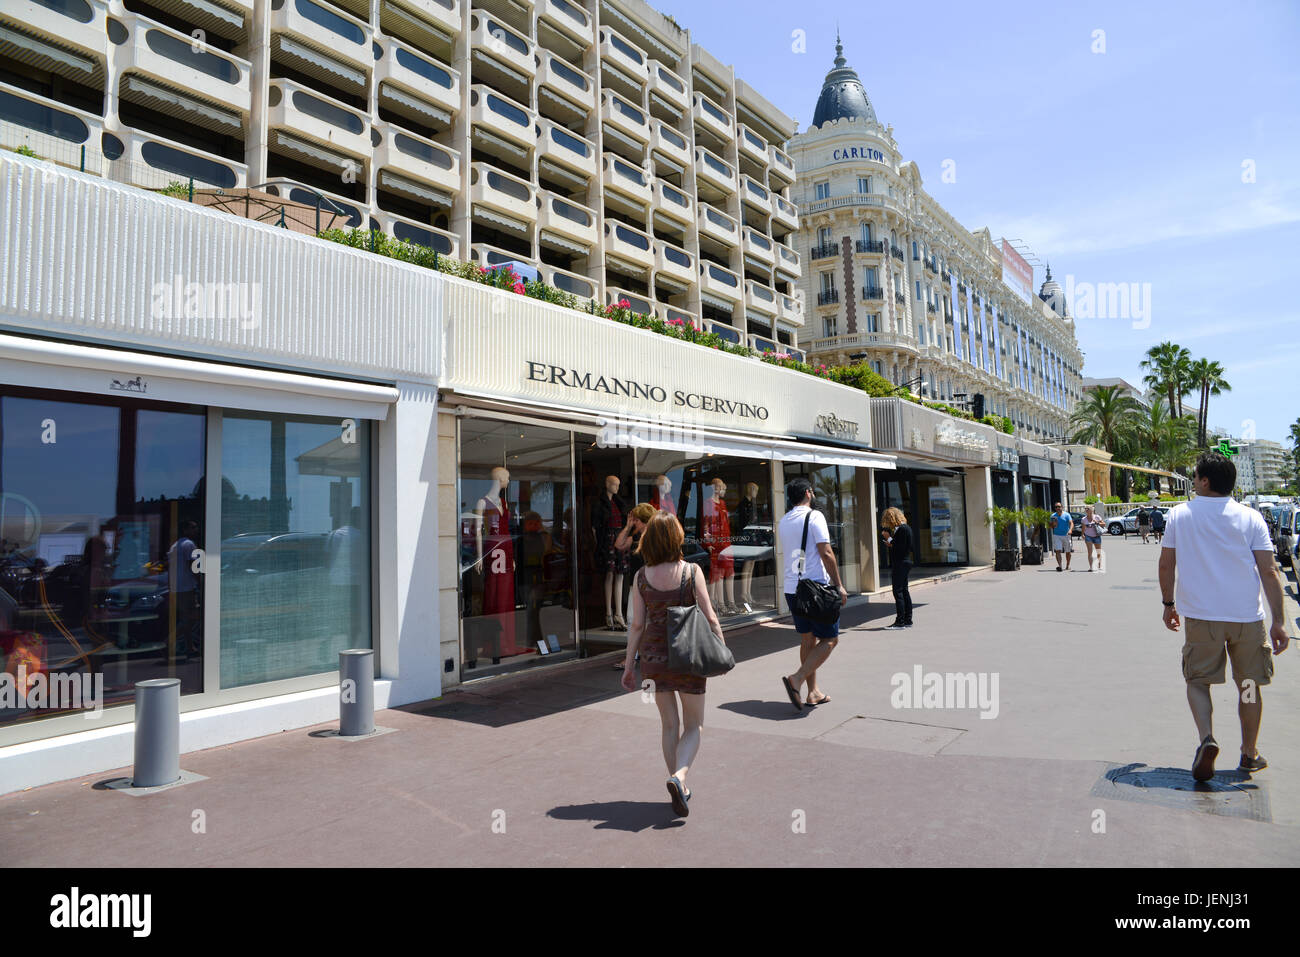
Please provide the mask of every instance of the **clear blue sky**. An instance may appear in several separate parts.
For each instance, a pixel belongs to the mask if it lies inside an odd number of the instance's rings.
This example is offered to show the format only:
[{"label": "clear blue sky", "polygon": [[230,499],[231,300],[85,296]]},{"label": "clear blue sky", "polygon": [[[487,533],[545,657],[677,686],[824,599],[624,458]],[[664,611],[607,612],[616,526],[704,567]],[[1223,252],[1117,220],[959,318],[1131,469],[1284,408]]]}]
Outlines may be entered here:
[{"label": "clear blue sky", "polygon": [[[848,61],[857,69],[881,121],[892,126],[904,158],[918,163],[925,188],[970,230],[988,226],[994,235],[1023,240],[1037,257],[1036,285],[1048,260],[1060,282],[1150,284],[1150,325],[1135,329],[1133,318],[1081,318],[1076,326],[1087,375],[1141,381],[1138,363],[1149,346],[1170,339],[1224,365],[1232,391],[1211,402],[1210,423],[1237,432],[1252,419],[1258,436],[1284,442],[1300,411],[1300,192],[1300,4],[1282,1],[1259,3],[1089,3],[1085,5],[943,0],[925,5],[804,2],[650,0],[806,129],[825,73],[831,67],[837,18]],[[807,53],[792,52],[796,29],[807,34]],[[944,160],[955,161],[956,182],[941,181]],[[1253,160],[1255,183],[1242,182],[1245,160]],[[1096,30],[1104,30],[1105,53],[1093,53]]]}]

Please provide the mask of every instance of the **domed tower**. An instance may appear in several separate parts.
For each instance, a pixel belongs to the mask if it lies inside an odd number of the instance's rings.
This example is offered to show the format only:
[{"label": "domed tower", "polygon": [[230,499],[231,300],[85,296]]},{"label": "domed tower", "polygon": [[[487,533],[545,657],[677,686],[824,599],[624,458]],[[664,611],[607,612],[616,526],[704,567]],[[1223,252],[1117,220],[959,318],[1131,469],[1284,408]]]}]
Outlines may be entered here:
[{"label": "domed tower", "polygon": [[817,103],[812,123],[813,128],[844,118],[861,119],[872,125],[878,125],[876,114],[859,77],[855,70],[848,66],[843,54],[843,48],[837,32],[836,56],[833,69],[827,74]]},{"label": "domed tower", "polygon": [[1057,315],[1066,320],[1072,320],[1068,308],[1068,303],[1063,289],[1060,284],[1053,280],[1049,263],[1046,269],[1046,278],[1040,289],[1039,298],[1049,306]]}]

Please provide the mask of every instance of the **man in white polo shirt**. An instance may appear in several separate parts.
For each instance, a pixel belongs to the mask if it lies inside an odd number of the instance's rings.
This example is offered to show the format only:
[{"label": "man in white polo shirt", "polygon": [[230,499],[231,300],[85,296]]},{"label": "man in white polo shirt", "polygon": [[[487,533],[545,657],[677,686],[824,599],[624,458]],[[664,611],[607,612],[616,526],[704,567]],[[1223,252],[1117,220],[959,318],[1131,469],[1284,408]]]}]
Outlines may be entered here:
[{"label": "man in white polo shirt", "polygon": [[[1231,659],[1234,680],[1238,690],[1238,712],[1242,733],[1240,771],[1260,771],[1268,764],[1256,747],[1262,713],[1261,686],[1269,684],[1273,673],[1272,657],[1286,649],[1289,639],[1284,623],[1283,593],[1267,528],[1259,513],[1230,499],[1237,478],[1234,463],[1215,452],[1200,455],[1193,475],[1197,498],[1174,508],[1168,517],[1159,564],[1159,580],[1164,605],[1163,620],[1168,630],[1177,631],[1182,620],[1187,623],[1181,663],[1200,743],[1193,761],[1192,775],[1198,782],[1212,778],[1219,748],[1212,735],[1212,704],[1209,685],[1224,683],[1226,659]],[[1268,601],[1272,623],[1266,637],[1261,586]]]}]

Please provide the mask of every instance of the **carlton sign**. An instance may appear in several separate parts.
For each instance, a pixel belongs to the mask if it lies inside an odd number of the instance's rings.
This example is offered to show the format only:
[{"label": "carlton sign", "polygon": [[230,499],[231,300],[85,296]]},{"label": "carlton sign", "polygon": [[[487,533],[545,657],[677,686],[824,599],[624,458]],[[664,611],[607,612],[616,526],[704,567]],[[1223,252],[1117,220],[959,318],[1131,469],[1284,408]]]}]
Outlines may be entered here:
[{"label": "carlton sign", "polygon": [[838,148],[833,151],[832,157],[834,162],[849,160],[865,160],[884,163],[884,156],[881,151],[867,147],[847,147],[845,148]]}]

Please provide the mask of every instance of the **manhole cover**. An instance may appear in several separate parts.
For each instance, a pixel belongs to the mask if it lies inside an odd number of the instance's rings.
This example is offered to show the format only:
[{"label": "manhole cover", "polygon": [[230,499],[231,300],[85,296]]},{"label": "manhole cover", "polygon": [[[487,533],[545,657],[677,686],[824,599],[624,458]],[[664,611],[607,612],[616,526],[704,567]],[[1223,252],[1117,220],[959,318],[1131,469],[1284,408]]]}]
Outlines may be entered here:
[{"label": "manhole cover", "polygon": [[1208,781],[1198,782],[1193,779],[1190,770],[1170,767],[1152,768],[1141,763],[1111,767],[1095,785],[1090,793],[1095,796],[1146,803],[1232,817],[1239,817],[1271,823],[1271,816],[1266,791],[1246,773],[1234,770],[1220,772]]}]

